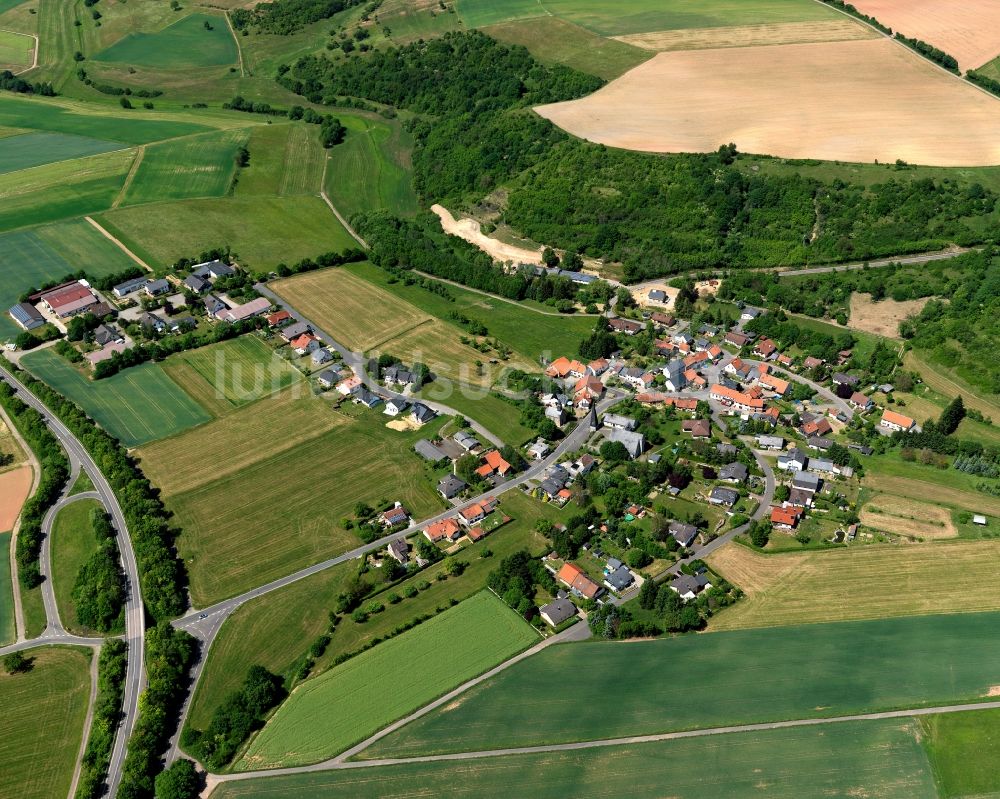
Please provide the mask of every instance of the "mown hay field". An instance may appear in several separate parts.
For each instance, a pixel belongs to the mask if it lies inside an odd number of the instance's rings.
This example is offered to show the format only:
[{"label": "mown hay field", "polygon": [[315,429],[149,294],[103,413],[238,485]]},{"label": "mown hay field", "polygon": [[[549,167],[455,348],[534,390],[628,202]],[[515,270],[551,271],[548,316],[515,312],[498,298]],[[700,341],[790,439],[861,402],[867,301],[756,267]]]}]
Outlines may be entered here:
[{"label": "mown hay field", "polygon": [[1000,55],[1000,6],[990,0],[966,0],[960,3],[943,3],[938,0],[859,0],[854,5],[863,13],[874,17],[884,24],[908,37],[920,39],[931,44],[956,58],[963,71],[978,67]]},{"label": "mown hay field", "polygon": [[30,36],[6,30],[0,30],[0,64],[9,67],[17,67],[30,66],[32,62],[32,54],[34,47],[34,41]]},{"label": "mown hay field", "polygon": [[284,196],[304,194],[314,195],[319,193],[324,158],[327,152],[320,144],[316,126],[303,123],[293,124],[277,124],[258,126],[252,129],[247,147],[250,154],[249,165],[241,170],[235,190],[235,196],[271,195]]},{"label": "mown hay field", "polygon": [[911,316],[919,314],[930,298],[923,298],[914,300],[898,301],[888,298],[872,303],[871,295],[856,292],[851,295],[848,327],[883,337],[899,338],[899,323]]},{"label": "mown hay field", "polygon": [[353,658],[297,688],[250,743],[236,769],[244,770],[305,764],[325,760],[465,681],[487,670],[539,640],[537,633],[493,594],[485,590],[415,628]]},{"label": "mown hay field", "polygon": [[[892,708],[932,706],[984,698],[1000,680],[1000,640],[993,633],[1000,618],[996,612],[897,618],[732,631],[639,642],[591,642],[551,647],[472,689],[452,707],[439,709],[376,742],[362,757],[369,759],[547,744],[810,717],[829,717]],[[845,590],[842,602],[855,599]]]},{"label": "mown hay field", "polygon": [[54,522],[51,545],[52,555],[52,579],[60,620],[65,628],[71,632],[86,636],[101,635],[78,623],[72,592],[79,570],[100,547],[90,520],[90,514],[93,509],[104,508],[98,500],[79,500],[59,510]]},{"label": "mown hay field", "polygon": [[[183,531],[176,544],[189,569],[192,601],[199,608],[345,551],[358,544],[356,536],[342,526],[342,520],[351,516],[357,502],[401,501],[417,519],[427,517],[442,509],[442,503],[411,445],[431,433],[439,421],[420,431],[400,433],[385,428],[381,414],[347,409],[351,416],[342,416],[321,401],[307,396],[285,409],[275,404],[279,400],[263,399],[175,441],[139,452],[154,484],[165,484],[165,501]],[[217,453],[206,459],[205,452]]]},{"label": "mown hay field", "polygon": [[[100,215],[97,220],[148,263],[165,267],[190,254],[213,248],[228,246],[238,255],[241,264],[254,270],[269,269],[281,263],[291,264],[323,252],[343,250],[357,245],[319,197],[303,196],[271,197],[262,196],[195,199],[120,208]],[[156,226],[148,224],[151,217],[156,218]]]},{"label": "mown hay field", "polygon": [[46,132],[29,132],[0,139],[0,173],[12,172],[61,161],[122,149],[123,145],[117,142],[67,134]]},{"label": "mown hay field", "polygon": [[236,169],[235,158],[237,149],[246,143],[249,135],[246,130],[236,129],[201,134],[147,146],[141,162],[122,199],[121,205],[132,205],[170,200],[223,196],[228,192]]},{"label": "mown hay field", "polygon": [[615,40],[650,51],[690,50],[789,44],[818,43],[876,38],[878,33],[849,19],[845,18],[840,20],[825,20],[813,22],[796,22],[659,31],[618,36]]},{"label": "mown hay field", "polygon": [[95,61],[124,63],[137,67],[179,69],[235,64],[238,58],[236,44],[223,16],[195,13],[188,16],[158,31],[130,33],[111,46],[92,56]]},{"label": "mown hay field", "polygon": [[[203,730],[222,701],[240,686],[248,663],[260,663],[275,673],[289,676],[314,640],[329,627],[328,611],[334,608],[336,597],[357,571],[353,563],[333,567],[244,604],[226,622],[213,642],[189,712],[188,723]],[[310,674],[314,676],[331,668],[339,655],[356,651],[376,637],[385,636],[399,625],[449,606],[451,600],[463,600],[482,589],[486,579],[499,560],[523,549],[537,555],[544,553],[549,542],[533,528],[540,517],[557,523],[571,513],[539,502],[518,492],[509,492],[501,498],[501,510],[513,519],[486,539],[465,548],[458,557],[468,565],[461,575],[438,579],[438,575],[446,571],[446,563],[440,562],[373,596],[386,609],[360,624],[349,618],[342,619],[333,632],[325,654],[316,661]],[[406,597],[407,588],[426,584],[415,597]],[[387,599],[391,592],[403,598],[394,604]],[[486,549],[494,553],[489,559],[481,556]]]},{"label": "mown hay field", "polygon": [[114,376],[97,381],[91,381],[63,358],[49,349],[25,356],[21,362],[24,368],[82,407],[97,423],[129,448],[175,434],[210,420],[211,416],[169,378],[158,364],[149,363],[127,369]]},{"label": "mown hay field", "polygon": [[1000,121],[1000,105],[988,95],[954,78],[906,48],[881,37],[873,40],[683,51],[661,53],[590,96],[578,100],[538,107],[538,112],[572,134],[591,141],[632,150],[659,152],[712,152],[723,142],[734,142],[741,151],[789,158],[892,162],[900,158],[908,163],[936,166],[980,166],[1000,163],[1000,144],[994,134]]},{"label": "mown hay field", "polygon": [[0,705],[4,710],[4,720],[0,730],[0,795],[22,799],[47,799],[67,795],[81,740],[90,691],[90,651],[62,646],[33,649],[27,655],[34,659],[33,668],[27,674],[11,675],[0,673]]},{"label": "mown hay field", "polygon": [[951,510],[939,506],[885,494],[875,494],[863,507],[860,515],[861,523],[870,528],[881,531],[929,541],[957,537],[958,531],[952,519]]},{"label": "mown hay field", "polygon": [[980,411],[986,416],[1000,423],[1000,403],[987,396],[983,396],[979,389],[973,387],[945,365],[930,362],[924,353],[911,350],[904,357],[904,368],[917,371],[924,382],[934,390],[947,397],[962,396],[966,407]]},{"label": "mown hay field", "polygon": [[710,623],[713,630],[782,626],[792,624],[933,614],[955,613],[967,609],[988,611],[1000,609],[1000,590],[992,576],[1000,550],[1000,541],[945,541],[913,545],[859,547],[826,551],[761,555],[739,544],[730,544],[710,556],[709,565],[748,594],[737,604],[720,612]]},{"label": "mown hay field", "polygon": [[621,795],[619,786],[626,785],[631,799],[662,799],[666,796],[688,799],[744,799],[755,795],[774,799],[802,799],[806,797],[878,797],[882,799],[938,799],[932,774],[921,746],[916,721],[853,722],[818,727],[711,736],[692,739],[539,754],[506,756],[458,763],[437,762],[330,771],[221,783],[212,794],[213,799],[252,799],[275,796],[321,799],[406,799],[426,795],[440,799],[530,797],[537,799],[562,799],[569,794],[607,799]]}]

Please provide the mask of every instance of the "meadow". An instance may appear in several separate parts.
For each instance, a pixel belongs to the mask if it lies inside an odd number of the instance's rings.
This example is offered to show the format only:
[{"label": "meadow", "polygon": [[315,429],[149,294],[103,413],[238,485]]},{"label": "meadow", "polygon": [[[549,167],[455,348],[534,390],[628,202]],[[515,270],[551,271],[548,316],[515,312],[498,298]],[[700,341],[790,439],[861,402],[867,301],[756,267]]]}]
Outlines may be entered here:
[{"label": "meadow", "polygon": [[19,67],[30,66],[32,62],[32,53],[34,46],[34,41],[31,37],[21,34],[6,30],[0,30],[0,64],[10,67]]},{"label": "meadow", "polygon": [[238,56],[235,42],[225,20],[222,16],[194,13],[156,32],[133,32],[90,58],[96,61],[124,63],[136,67],[172,69],[180,69],[235,64]]},{"label": "meadow", "polygon": [[229,191],[236,168],[235,158],[237,150],[246,143],[249,134],[246,130],[235,129],[195,135],[151,145],[146,148],[140,164],[119,205],[133,205],[160,201],[223,196]]},{"label": "meadow", "polygon": [[[189,567],[192,602],[199,608],[355,547],[358,538],[341,524],[358,502],[400,501],[419,519],[441,510],[442,502],[411,449],[413,442],[429,434],[429,430],[402,433],[387,429],[379,412],[360,412],[349,406],[345,417],[314,398],[303,398],[305,406],[284,412],[273,419],[266,399],[161,448],[141,451],[144,467],[155,484],[166,483],[165,500],[182,531],[176,546]],[[205,459],[206,446],[213,451],[234,453],[226,464]],[[332,418],[313,423],[312,416],[325,413]]]},{"label": "meadow", "polygon": [[[209,249],[228,246],[239,255],[240,264],[255,270],[268,270],[282,263],[292,263],[330,251],[341,251],[356,244],[319,197],[296,196],[292,197],[242,197],[188,200],[117,209],[99,215],[97,220],[148,263],[166,267],[183,257]],[[149,226],[150,215],[155,215],[157,225]]]},{"label": "meadow", "polygon": [[61,623],[69,631],[83,636],[101,635],[78,623],[75,604],[72,597],[72,591],[79,570],[90,557],[100,548],[90,520],[91,509],[104,507],[96,500],[78,500],[59,511],[54,522],[52,537],[52,579]]},{"label": "meadow", "polygon": [[50,164],[0,175],[0,231],[41,224],[97,212],[111,207],[131,166],[135,153],[131,148],[97,155]]},{"label": "meadow", "polygon": [[[0,646],[13,642],[16,636],[13,599],[13,587],[11,579],[10,564],[9,558],[2,558],[0,564]],[[11,533],[0,533],[0,552],[9,553]]]},{"label": "meadow", "polygon": [[937,784],[939,799],[959,799],[963,797],[994,797],[1000,794],[1000,770],[997,766],[1000,761],[1000,711],[994,709],[923,717],[921,721],[924,743]]},{"label": "meadow", "polygon": [[321,176],[326,152],[320,144],[315,126],[304,123],[263,125],[253,128],[247,145],[250,155],[249,165],[241,170],[235,192],[236,197],[266,195],[282,196],[299,195],[315,195],[319,193]]},{"label": "meadow", "polygon": [[450,381],[432,381],[419,392],[421,397],[447,405],[466,417],[478,422],[504,442],[517,446],[534,439],[535,432],[521,423],[521,412],[518,407],[480,386],[467,386],[463,384],[455,384]]},{"label": "meadow", "polygon": [[865,487],[884,493],[947,506],[970,512],[985,513],[991,516],[1000,516],[1000,498],[977,490],[975,486],[981,479],[950,468],[943,469],[914,462],[905,461],[895,452],[880,456],[875,456],[866,461],[866,472],[863,483]]},{"label": "meadow", "polygon": [[1000,610],[1000,588],[990,576],[994,571],[995,558],[1000,557],[1000,541],[949,541],[921,544],[856,547],[826,551],[761,554],[734,542],[712,554],[707,560],[713,569],[746,592],[746,598],[712,618],[711,629],[721,630],[957,612],[972,608],[978,611]]},{"label": "meadow", "polygon": [[0,139],[0,174],[31,168],[45,164],[68,160],[123,149],[122,143],[81,136],[48,132],[29,132]]},{"label": "meadow", "polygon": [[25,674],[15,675],[0,674],[0,704],[4,709],[4,722],[0,732],[0,761],[5,765],[0,771],[0,795],[22,799],[50,799],[55,796],[65,796],[69,789],[83,731],[90,690],[90,652],[79,648],[47,647],[31,650],[29,654],[34,661],[32,670]]},{"label": "meadow", "polygon": [[419,207],[411,181],[411,167],[410,158],[413,145],[412,136],[405,131],[398,120],[389,121],[358,115],[345,115],[338,112],[338,116],[349,131],[343,143],[329,151],[325,183],[325,188],[332,202],[347,219],[361,212],[384,208],[397,215],[405,216],[415,214]]},{"label": "meadow", "polygon": [[170,380],[159,365],[150,363],[127,369],[114,376],[97,381],[91,381],[59,355],[49,349],[25,356],[21,362],[23,367],[80,406],[102,427],[129,448],[172,435],[210,420],[209,414]]},{"label": "meadow", "polygon": [[[326,631],[329,622],[327,612],[334,606],[335,598],[357,571],[354,563],[336,566],[244,604],[227,620],[212,645],[188,715],[188,723],[202,730],[225,697],[239,688],[247,663],[260,663],[273,672],[289,677],[294,673],[295,666],[318,635]],[[336,656],[356,651],[374,638],[384,636],[399,625],[447,606],[453,600],[463,600],[482,589],[487,576],[501,559],[523,548],[536,555],[543,553],[549,542],[533,528],[538,517],[556,522],[565,517],[563,511],[513,491],[502,496],[502,511],[514,519],[483,541],[465,547],[458,558],[468,564],[461,575],[437,579],[447,568],[441,561],[378,593],[371,599],[385,605],[385,610],[361,624],[344,617],[333,632],[326,653],[317,659],[311,672],[313,676],[330,669]],[[405,597],[407,588],[427,584],[415,597]],[[388,601],[389,593],[403,598],[395,603]],[[482,556],[487,549],[492,555],[488,558]]]},{"label": "meadow", "polygon": [[[990,633],[1000,621],[1000,612],[844,622],[725,632],[637,642],[588,642],[552,647],[470,690],[456,708],[438,710],[375,743],[363,756],[367,759],[546,744],[809,717],[828,717],[893,708],[923,707],[984,698],[1000,680],[1000,641]],[[667,679],[663,667],[668,662],[670,674],[684,674],[683,679]]]},{"label": "meadow", "polygon": [[472,795],[486,799],[529,796],[539,799],[562,799],[567,796],[586,796],[604,799],[621,796],[622,784],[633,799],[744,799],[751,796],[766,796],[770,799],[819,799],[823,797],[876,796],[882,799],[938,799],[914,721],[853,722],[823,727],[721,735],[694,739],[605,747],[583,751],[517,755],[455,763],[419,763],[224,782],[211,793],[212,799],[246,799],[278,795],[292,799],[336,799],[347,796],[357,799],[403,799],[423,795],[452,799]]},{"label": "meadow", "polygon": [[235,768],[241,770],[305,764],[327,759],[382,727],[416,709],[455,686],[487,670],[539,640],[536,632],[492,593],[483,591],[419,626],[349,660],[296,688],[251,742]]}]

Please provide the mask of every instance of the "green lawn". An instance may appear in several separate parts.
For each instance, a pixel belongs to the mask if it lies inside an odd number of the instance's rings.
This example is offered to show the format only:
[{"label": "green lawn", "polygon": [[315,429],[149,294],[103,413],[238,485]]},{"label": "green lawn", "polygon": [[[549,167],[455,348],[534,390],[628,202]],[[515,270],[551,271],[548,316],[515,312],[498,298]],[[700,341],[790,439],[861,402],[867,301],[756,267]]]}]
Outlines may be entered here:
[{"label": "green lawn", "polygon": [[88,157],[48,164],[21,171],[0,174],[0,195],[3,199],[3,208],[0,212],[0,232],[94,213],[110,208],[121,187],[133,161],[135,150],[125,149]]},{"label": "green lawn", "polygon": [[[795,314],[789,314],[790,320],[800,327],[806,329],[832,336],[836,338],[846,333],[852,335],[857,341],[854,350],[855,355],[863,360],[868,358],[881,338],[879,336],[850,328],[841,326],[836,323]],[[890,344],[894,343],[890,340],[886,340]],[[899,346],[897,341],[894,346]]]},{"label": "green lawn", "polygon": [[80,624],[77,620],[75,604],[72,597],[72,592],[79,570],[100,547],[90,520],[90,510],[103,507],[98,500],[79,500],[60,510],[54,522],[52,537],[52,580],[61,622],[66,629],[76,634],[88,636],[100,634]]},{"label": "green lawn", "polygon": [[90,477],[85,471],[82,470],[71,488],[70,495],[94,491],[95,489],[93,482]]},{"label": "green lawn", "polygon": [[261,732],[251,741],[236,769],[243,770],[311,763],[329,758],[394,720],[414,710],[467,679],[485,671],[539,640],[534,630],[490,592],[484,591],[425,623],[362,654],[301,685],[278,709]]},{"label": "green lawn", "polygon": [[13,586],[11,580],[10,563],[9,558],[11,533],[0,533],[0,575],[0,645],[5,645],[14,641],[16,635],[13,599]]},{"label": "green lawn", "polygon": [[46,282],[58,280],[81,269],[94,279],[114,273],[133,265],[132,261],[118,248],[83,220],[74,220],[28,230],[17,231],[0,235],[0,330],[0,336],[14,336],[22,330],[6,314],[6,309],[17,302],[23,292]]},{"label": "green lawn", "polygon": [[403,129],[399,120],[388,121],[359,116],[350,116],[338,113],[338,118],[349,129],[345,141],[329,151],[325,188],[334,205],[348,219],[361,212],[385,209],[397,215],[409,215],[417,212],[418,204],[411,180],[410,157],[413,145],[412,137]]},{"label": "green lawn", "polygon": [[773,799],[820,799],[832,797],[878,797],[882,799],[936,799],[933,781],[912,721],[879,721],[727,735],[568,752],[510,756],[460,763],[421,763],[224,782],[212,794],[212,799],[245,799],[279,796],[289,799],[410,799],[417,796],[432,796],[438,799],[531,797],[535,799],[563,799],[569,795],[608,799],[625,795],[634,799],[740,799],[757,796]]},{"label": "green lawn", "polygon": [[[222,700],[240,686],[247,664],[258,663],[289,678],[315,638],[326,630],[335,598],[356,571],[354,564],[344,564],[312,576],[241,606],[225,624],[213,643],[188,716],[188,723],[203,729]],[[566,512],[513,491],[503,495],[500,509],[514,519],[484,540],[466,547],[458,557],[469,565],[460,576],[441,581],[436,578],[446,568],[440,562],[379,593],[375,598],[386,608],[361,625],[345,617],[332,634],[327,652],[314,664],[313,675],[329,669],[338,655],[356,651],[374,638],[383,636],[399,625],[478,592],[500,559],[524,548],[535,555],[544,552],[548,542],[533,529],[537,519],[545,517],[555,522],[565,518]],[[430,583],[414,597],[405,597],[407,587]],[[403,598],[396,604],[387,601],[389,592]],[[493,553],[489,559],[480,556],[486,549]]]},{"label": "green lawn", "polygon": [[32,671],[18,675],[0,674],[0,705],[4,712],[4,721],[0,728],[0,796],[22,799],[50,799],[67,795],[82,737],[90,690],[90,651],[78,648],[44,647],[26,653],[34,660]]},{"label": "green lawn", "polygon": [[480,423],[506,443],[518,446],[536,437],[535,432],[520,423],[520,410],[514,405],[500,397],[479,387],[461,387],[446,383],[432,382],[422,389],[421,396],[446,404],[468,418]]},{"label": "green lawn", "polygon": [[[294,197],[244,197],[190,200],[114,210],[100,215],[98,220],[149,263],[165,267],[184,257],[209,249],[228,246],[238,254],[241,265],[256,270],[270,269],[281,263],[291,263],[329,251],[340,251],[356,244],[319,197],[298,196]],[[150,218],[156,218],[156,225],[150,226]]]},{"label": "green lawn", "polygon": [[922,723],[925,745],[937,784],[939,799],[958,799],[962,797],[982,797],[986,799],[1000,795],[1000,710],[983,710],[923,717]]},{"label": "green lawn", "polygon": [[235,157],[238,148],[245,144],[249,135],[246,130],[236,129],[206,133],[160,143],[148,146],[142,161],[125,195],[121,205],[132,205],[162,201],[223,196],[228,192],[236,169]]},{"label": "green lawn", "polygon": [[0,30],[0,64],[16,67],[21,66],[30,66],[32,62],[32,51],[34,47],[34,40],[29,36],[5,30]]},{"label": "green lawn", "polygon": [[35,132],[7,137],[0,139],[0,173],[12,172],[51,163],[122,149],[122,143],[67,134],[46,132]]},{"label": "green lawn", "polygon": [[129,448],[174,434],[208,421],[211,417],[168,377],[159,365],[149,363],[127,369],[115,376],[92,382],[59,355],[49,349],[25,356],[21,362],[23,366],[65,396],[77,403],[105,429]]},{"label": "green lawn", "polygon": [[133,32],[109,47],[91,57],[94,61],[113,62],[154,69],[180,69],[235,64],[238,58],[236,44],[226,22],[221,16],[196,13],[188,16],[156,32]]},{"label": "green lawn", "polygon": [[434,712],[377,743],[363,756],[371,758],[554,743],[807,717],[826,717],[896,708],[929,706],[982,699],[1000,680],[1000,640],[994,634],[1000,613],[972,613],[782,627],[761,630],[724,632],[632,643],[591,642],[553,647],[473,689],[458,709]]}]

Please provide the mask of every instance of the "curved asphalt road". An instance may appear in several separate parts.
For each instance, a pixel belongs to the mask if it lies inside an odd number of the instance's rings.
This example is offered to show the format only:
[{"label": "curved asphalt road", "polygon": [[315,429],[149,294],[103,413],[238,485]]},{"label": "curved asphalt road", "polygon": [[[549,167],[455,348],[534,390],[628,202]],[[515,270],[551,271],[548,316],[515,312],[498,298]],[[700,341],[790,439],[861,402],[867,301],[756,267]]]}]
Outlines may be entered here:
[{"label": "curved asphalt road", "polygon": [[[107,508],[117,532],[117,540],[126,577],[126,641],[128,645],[128,656],[124,687],[123,718],[117,732],[108,771],[108,796],[114,796],[117,791],[128,741],[139,712],[139,696],[144,684],[144,612],[141,598],[138,568],[124,516],[115,494],[86,449],[49,409],[4,368],[0,366],[0,377],[14,388],[19,398],[43,416],[49,428],[67,452],[72,463],[80,464],[90,477],[95,487],[95,493]],[[48,618],[48,627],[41,638],[0,650],[0,654],[17,649],[26,649],[36,645],[57,643],[99,645],[102,639],[84,639],[61,632],[57,614]],[[53,621],[58,629],[53,630]]]},{"label": "curved asphalt road", "polygon": [[62,624],[55,596],[51,555],[52,530],[55,518],[62,509],[77,501],[88,499],[101,500],[101,495],[96,491],[84,492],[69,496],[67,492],[71,490],[74,481],[71,476],[59,501],[51,507],[44,517],[42,525],[43,540],[40,555],[40,572],[45,579],[41,585],[42,598],[46,613],[47,625],[43,634],[48,633],[60,636],[67,634]]}]

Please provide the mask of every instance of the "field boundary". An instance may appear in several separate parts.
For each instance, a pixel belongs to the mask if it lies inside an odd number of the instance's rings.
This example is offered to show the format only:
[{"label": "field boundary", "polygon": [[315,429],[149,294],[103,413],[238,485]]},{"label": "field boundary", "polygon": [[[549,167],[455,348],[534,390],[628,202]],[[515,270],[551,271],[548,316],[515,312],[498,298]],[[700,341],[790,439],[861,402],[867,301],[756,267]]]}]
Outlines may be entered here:
[{"label": "field boundary", "polygon": [[38,61],[40,42],[38,35],[5,29],[0,29],[0,31],[29,37],[33,40],[34,44],[32,50],[32,64],[12,73],[16,76],[24,74],[38,67]]},{"label": "field boundary", "polygon": [[370,249],[368,243],[361,237],[333,204],[326,191],[326,180],[327,170],[330,158],[329,152],[327,152],[320,184],[320,196],[350,236],[365,250]]},{"label": "field boundary", "polygon": [[90,224],[100,233],[114,244],[131,259],[145,270],[151,273],[155,270],[140,258],[119,239],[114,236],[91,216],[86,216],[85,219]]},{"label": "field boundary", "polygon": [[[136,156],[117,196],[111,206],[111,210],[118,208],[124,199],[128,190],[132,184],[145,155],[146,149],[146,144],[138,146]],[[92,220],[88,216],[88,222]]]},{"label": "field boundary", "polygon": [[234,28],[228,11],[224,11],[222,15],[226,18],[227,25],[233,37],[236,47],[238,55],[238,60],[241,77],[246,77],[243,57],[239,39]]}]

